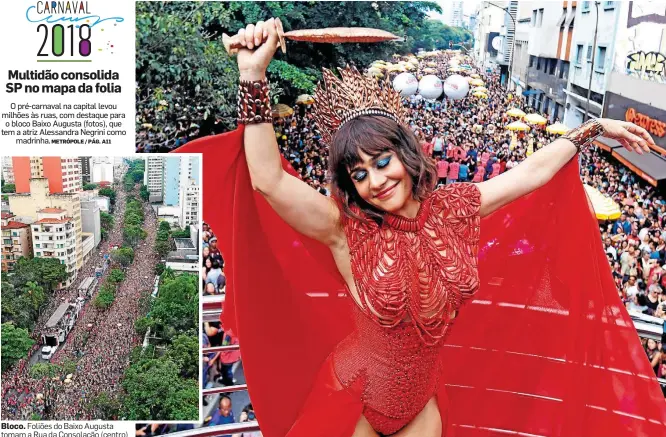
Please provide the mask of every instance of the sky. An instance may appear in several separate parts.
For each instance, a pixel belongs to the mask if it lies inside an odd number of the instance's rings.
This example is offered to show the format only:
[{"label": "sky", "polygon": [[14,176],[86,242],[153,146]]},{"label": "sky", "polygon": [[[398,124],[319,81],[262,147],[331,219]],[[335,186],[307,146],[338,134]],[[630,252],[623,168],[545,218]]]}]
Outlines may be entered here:
[{"label": "sky", "polygon": [[[439,19],[445,23],[448,23],[448,18],[450,14],[451,4],[450,0],[435,0],[441,7],[443,12],[441,15],[437,13],[433,13],[429,14],[433,19]],[[467,15],[471,15],[475,10],[478,4],[481,3],[481,0],[464,0],[463,3],[463,14]]]}]

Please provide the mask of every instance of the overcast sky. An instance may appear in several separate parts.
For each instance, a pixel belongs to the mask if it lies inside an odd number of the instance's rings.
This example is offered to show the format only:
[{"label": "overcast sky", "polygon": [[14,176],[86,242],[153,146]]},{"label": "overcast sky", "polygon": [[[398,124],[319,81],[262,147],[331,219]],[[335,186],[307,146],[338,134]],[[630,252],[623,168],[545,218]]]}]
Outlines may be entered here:
[{"label": "overcast sky", "polygon": [[[451,3],[449,0],[439,0],[435,1],[441,6],[443,12],[441,15],[436,13],[432,13],[429,15],[433,18],[439,19],[445,22],[447,22],[450,15]],[[482,0],[464,0],[463,3],[463,14],[467,15],[471,15],[475,10],[477,6]]]}]

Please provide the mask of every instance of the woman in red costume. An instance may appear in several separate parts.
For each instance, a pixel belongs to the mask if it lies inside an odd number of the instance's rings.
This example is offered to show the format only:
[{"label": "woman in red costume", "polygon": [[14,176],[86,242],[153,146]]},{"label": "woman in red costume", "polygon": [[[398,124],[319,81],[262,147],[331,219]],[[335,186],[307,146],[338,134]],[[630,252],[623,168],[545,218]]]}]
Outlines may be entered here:
[{"label": "woman in red costume", "polygon": [[[224,324],[238,333],[249,390],[263,434],[268,437],[463,436],[496,435],[663,435],[666,419],[664,402],[628,316],[618,299],[573,157],[601,134],[641,153],[653,142],[646,130],[630,123],[604,119],[591,120],[534,154],[512,170],[485,182],[450,184],[435,191],[436,171],[407,125],[399,94],[350,68],[341,70],[342,80],[326,69],[323,84],[315,93],[316,126],[329,147],[333,198],[325,197],[299,179],[280,156],[273,131],[266,69],[278,45],[274,23],[271,19],[238,31],[244,46],[238,53],[240,76],[238,131],[190,143],[179,152],[204,152],[204,191],[215,200],[204,207],[205,218],[219,234],[226,259],[230,260]],[[579,249],[574,254],[566,251],[575,243]]]}]

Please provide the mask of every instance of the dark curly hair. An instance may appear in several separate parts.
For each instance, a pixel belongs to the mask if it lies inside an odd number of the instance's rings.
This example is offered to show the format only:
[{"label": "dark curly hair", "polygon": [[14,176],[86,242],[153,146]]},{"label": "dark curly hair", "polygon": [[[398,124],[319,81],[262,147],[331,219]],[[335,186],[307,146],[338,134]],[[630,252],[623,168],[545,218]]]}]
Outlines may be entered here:
[{"label": "dark curly hair", "polygon": [[375,115],[363,115],[345,123],[335,134],[329,149],[329,164],[332,186],[332,194],[339,199],[343,209],[343,213],[348,217],[362,220],[366,220],[352,211],[351,206],[356,205],[373,220],[379,224],[383,222],[385,212],[364,201],[359,195],[349,174],[349,169],[362,161],[359,150],[371,156],[389,150],[396,153],[412,180],[412,196],[419,201],[423,201],[434,189],[437,179],[435,164],[424,154],[417,138],[410,129],[385,116]]}]

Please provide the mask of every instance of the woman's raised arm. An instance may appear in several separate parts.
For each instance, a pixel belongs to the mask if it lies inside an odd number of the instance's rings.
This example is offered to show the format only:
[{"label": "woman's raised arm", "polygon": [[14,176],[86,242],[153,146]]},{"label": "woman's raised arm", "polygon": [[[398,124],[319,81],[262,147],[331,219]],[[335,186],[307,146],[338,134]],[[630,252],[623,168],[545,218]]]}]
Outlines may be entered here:
[{"label": "woman's raised arm", "polygon": [[[547,183],[576,154],[578,145],[563,136],[536,152],[509,171],[479,184],[481,195],[481,203],[480,216],[484,217],[505,205],[531,192]],[[632,123],[608,119],[597,119],[592,123],[598,123],[603,132],[602,136],[617,140],[627,149],[641,154],[650,151],[648,143],[654,145],[654,141],[646,130]],[[584,129],[591,129],[590,125],[586,125],[571,133],[573,138],[578,131],[582,135],[588,134]]]},{"label": "woman's raised arm", "polygon": [[[333,199],[324,196],[301,180],[292,176],[283,170],[277,143],[272,123],[267,122],[247,124],[244,136],[244,147],[253,188],[262,194],[278,214],[294,229],[329,246],[339,244],[345,236],[339,226],[340,213]],[[257,83],[266,79],[266,69],[276,51],[278,40],[274,19],[249,25],[237,33],[244,47],[238,51],[238,63],[241,82]]]}]

